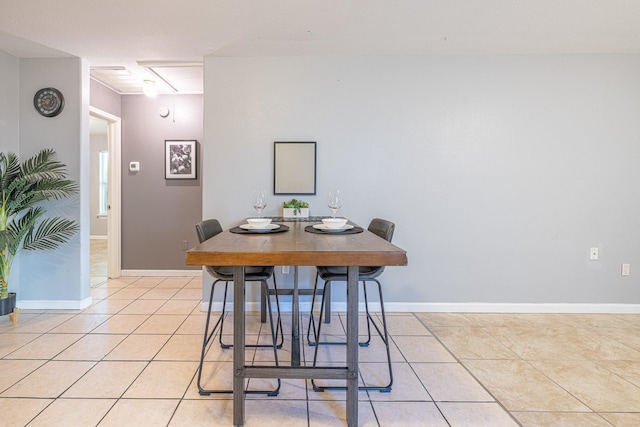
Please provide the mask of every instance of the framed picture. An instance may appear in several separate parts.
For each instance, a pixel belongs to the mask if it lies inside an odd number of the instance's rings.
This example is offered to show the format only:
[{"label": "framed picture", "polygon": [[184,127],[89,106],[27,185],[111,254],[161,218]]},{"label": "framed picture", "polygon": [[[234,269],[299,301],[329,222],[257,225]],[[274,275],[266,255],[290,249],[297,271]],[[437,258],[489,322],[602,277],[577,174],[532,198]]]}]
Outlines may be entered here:
[{"label": "framed picture", "polygon": [[165,179],[197,179],[197,140],[165,140]]},{"label": "framed picture", "polygon": [[316,195],[316,142],[274,142],[274,194],[289,195]]}]

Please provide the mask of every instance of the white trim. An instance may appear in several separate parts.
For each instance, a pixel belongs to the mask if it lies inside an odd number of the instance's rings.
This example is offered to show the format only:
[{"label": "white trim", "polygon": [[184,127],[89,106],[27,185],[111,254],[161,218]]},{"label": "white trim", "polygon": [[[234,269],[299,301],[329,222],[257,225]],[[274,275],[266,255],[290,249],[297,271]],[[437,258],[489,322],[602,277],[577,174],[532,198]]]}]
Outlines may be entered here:
[{"label": "white trim", "polygon": [[80,301],[71,300],[17,300],[16,305],[19,309],[42,310],[82,310],[92,305],[92,298],[88,297]]},{"label": "white trim", "polygon": [[[514,303],[405,303],[396,302],[392,303],[386,302],[385,307],[386,313],[435,312],[476,313],[571,313],[632,314],[640,313],[640,304],[608,304],[566,303],[558,304],[550,303],[542,304]],[[337,312],[346,312],[346,302],[332,302],[331,310]],[[247,311],[260,311],[260,306],[258,302],[247,302],[245,306]],[[291,312],[291,302],[281,301],[280,308],[282,312]],[[380,306],[378,302],[369,302],[369,308],[371,312],[380,312]],[[300,311],[304,313],[310,311],[310,302],[300,302]],[[223,303],[216,301],[213,305],[213,311],[221,311]],[[201,311],[207,312],[208,302],[201,302]],[[364,313],[364,302],[359,302],[359,311]],[[233,304],[228,302],[227,311],[233,311]]]},{"label": "white trim", "polygon": [[108,238],[108,236],[104,235],[91,235],[90,238],[92,240],[107,240]]},{"label": "white trim", "polygon": [[121,272],[122,276],[129,276],[138,277],[151,276],[156,277],[160,276],[175,277],[196,277],[202,275],[202,270],[122,270]]},{"label": "white trim", "polygon": [[121,274],[121,118],[101,110],[94,107],[89,107],[90,115],[96,117],[106,120],[108,124],[109,177],[108,190],[108,197],[109,213],[107,216],[107,227],[108,241],[107,254],[108,258],[107,265],[107,273],[109,278],[118,278]]}]

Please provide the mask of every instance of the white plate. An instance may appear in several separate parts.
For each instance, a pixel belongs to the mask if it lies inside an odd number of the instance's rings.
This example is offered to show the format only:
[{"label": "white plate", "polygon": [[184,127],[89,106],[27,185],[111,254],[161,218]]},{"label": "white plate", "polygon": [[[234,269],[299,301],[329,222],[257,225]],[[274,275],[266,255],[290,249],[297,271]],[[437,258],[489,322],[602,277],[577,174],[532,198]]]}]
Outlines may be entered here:
[{"label": "white plate", "polygon": [[346,224],[345,226],[338,228],[331,228],[327,226],[324,224],[315,224],[314,226],[313,224],[313,228],[328,232],[340,232],[348,230],[354,228],[354,226],[349,224]]},{"label": "white plate", "polygon": [[281,226],[278,224],[269,224],[265,227],[260,227],[254,226],[250,224],[243,224],[239,226],[241,227],[240,228],[247,230],[271,230],[279,228]]}]

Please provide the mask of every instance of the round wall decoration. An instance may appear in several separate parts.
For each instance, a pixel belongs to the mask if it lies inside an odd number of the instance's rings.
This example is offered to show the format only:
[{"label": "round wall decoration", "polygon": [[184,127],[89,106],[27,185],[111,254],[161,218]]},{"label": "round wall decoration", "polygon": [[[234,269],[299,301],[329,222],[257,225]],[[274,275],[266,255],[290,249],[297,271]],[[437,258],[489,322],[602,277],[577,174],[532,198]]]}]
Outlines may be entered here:
[{"label": "round wall decoration", "polygon": [[49,87],[50,88],[44,88],[37,91],[34,97],[34,107],[42,116],[49,117],[54,117],[61,113],[64,107],[64,98],[61,92],[57,89]]}]

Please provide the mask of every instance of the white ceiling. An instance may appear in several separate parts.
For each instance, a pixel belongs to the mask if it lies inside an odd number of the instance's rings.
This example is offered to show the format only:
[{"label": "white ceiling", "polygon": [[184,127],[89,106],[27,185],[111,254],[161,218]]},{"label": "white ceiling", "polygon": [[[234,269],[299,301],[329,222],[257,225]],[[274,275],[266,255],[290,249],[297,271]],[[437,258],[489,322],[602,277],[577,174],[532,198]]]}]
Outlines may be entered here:
[{"label": "white ceiling", "polygon": [[[19,57],[77,56],[88,59],[92,67],[123,67],[139,81],[134,88],[124,86],[122,93],[139,93],[141,80],[163,77],[184,94],[194,90],[194,82],[201,91],[202,79],[201,63],[204,56],[361,55],[482,54],[640,53],[640,0],[282,0],[170,0],[112,0],[103,2],[70,0],[0,0],[0,49]],[[139,64],[154,65],[155,74]],[[163,93],[174,93],[170,88],[164,86]]]}]

